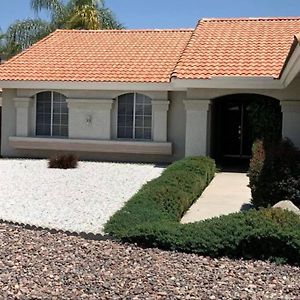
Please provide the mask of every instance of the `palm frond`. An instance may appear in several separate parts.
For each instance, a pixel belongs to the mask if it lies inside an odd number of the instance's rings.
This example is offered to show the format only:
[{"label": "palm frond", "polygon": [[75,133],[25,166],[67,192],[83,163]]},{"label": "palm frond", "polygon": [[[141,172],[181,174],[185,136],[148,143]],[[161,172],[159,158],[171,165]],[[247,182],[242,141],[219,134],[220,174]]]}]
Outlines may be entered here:
[{"label": "palm frond", "polygon": [[21,21],[19,20],[9,26],[6,34],[6,38],[8,43],[13,43],[19,46],[21,50],[23,50],[31,46],[31,45],[47,35],[55,29],[47,22],[40,19],[26,19]]},{"label": "palm frond", "polygon": [[102,28],[100,14],[99,16],[99,11],[93,6],[87,5],[83,5],[85,6],[75,7],[71,12],[70,18],[65,26],[69,29],[80,29],[95,30],[100,29]]},{"label": "palm frond", "polygon": [[101,10],[100,8],[100,17],[102,21],[102,29],[116,29],[120,30],[125,28],[123,24],[119,22],[114,14],[110,9],[106,8],[102,8]]},{"label": "palm frond", "polygon": [[31,0],[31,6],[33,10],[34,11],[38,13],[39,12],[44,9],[49,11],[51,13],[59,13],[64,10],[64,5],[62,1],[60,0]]}]

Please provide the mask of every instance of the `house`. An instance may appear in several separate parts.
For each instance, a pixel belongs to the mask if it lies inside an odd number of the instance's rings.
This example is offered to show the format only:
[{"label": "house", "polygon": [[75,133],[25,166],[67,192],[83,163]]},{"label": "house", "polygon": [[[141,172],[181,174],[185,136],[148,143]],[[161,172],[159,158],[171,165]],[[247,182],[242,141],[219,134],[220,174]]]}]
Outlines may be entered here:
[{"label": "house", "polygon": [[29,49],[0,66],[0,86],[3,90],[3,117],[1,154],[6,157],[47,157],[56,152],[75,152],[85,159],[167,162],[193,155],[213,155],[235,157],[247,157],[250,153],[249,133],[247,129],[247,106],[253,97],[262,101],[272,99],[282,112],[282,134],[300,147],[300,17],[284,18],[202,19],[195,29],[98,31],[58,30],[34,45]]}]

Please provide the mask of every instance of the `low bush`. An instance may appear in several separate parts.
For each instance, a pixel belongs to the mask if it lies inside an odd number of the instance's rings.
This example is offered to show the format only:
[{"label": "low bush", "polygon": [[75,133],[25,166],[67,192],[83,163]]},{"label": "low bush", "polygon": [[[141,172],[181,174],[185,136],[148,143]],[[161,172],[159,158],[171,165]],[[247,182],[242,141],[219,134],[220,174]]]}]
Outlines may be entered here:
[{"label": "low bush", "polygon": [[265,207],[272,206],[282,200],[290,200],[294,202],[294,204],[300,207],[300,152],[289,140],[284,140],[275,144],[267,144],[262,141],[258,141],[254,143],[252,161],[251,159],[249,172],[250,186],[252,194],[252,203],[257,207]]},{"label": "low bush", "polygon": [[188,158],[177,162],[167,168],[159,178],[155,179],[143,186],[141,190],[128,201],[124,207],[113,216],[105,226],[105,232],[122,241],[136,243],[143,246],[193,253],[215,257],[226,256],[234,258],[249,258],[266,259],[282,263],[300,264],[300,218],[291,212],[275,209],[265,209],[258,211],[254,210],[246,212],[233,214],[200,222],[188,224],[179,224],[181,217],[202,192],[214,176],[215,170],[215,164],[211,159],[203,157],[199,158]]},{"label": "low bush", "polygon": [[78,164],[78,156],[77,156],[73,154],[64,154],[60,155],[57,155],[50,158],[49,158],[48,162],[48,166],[49,168],[68,169],[72,169],[77,168]]},{"label": "low bush", "polygon": [[268,260],[280,263],[300,264],[300,217],[291,212],[278,209],[263,209],[259,211],[255,210],[223,216],[200,222],[188,224],[181,224],[174,222],[165,222],[143,223],[135,227],[131,227],[125,236],[121,236],[122,241],[137,243],[143,246],[152,247],[158,247],[162,249],[192,253],[214,257],[220,257],[225,256],[233,258],[256,259]]},{"label": "low bush", "polygon": [[214,176],[216,170],[215,163],[212,159],[205,157],[191,157],[176,162],[170,166],[163,172],[161,176],[149,182],[141,188],[139,192],[132,197],[125,205],[125,206],[112,217],[106,225],[106,231],[115,236],[125,236],[129,228],[145,223],[173,221],[179,222],[181,218],[197,198],[198,198]]}]

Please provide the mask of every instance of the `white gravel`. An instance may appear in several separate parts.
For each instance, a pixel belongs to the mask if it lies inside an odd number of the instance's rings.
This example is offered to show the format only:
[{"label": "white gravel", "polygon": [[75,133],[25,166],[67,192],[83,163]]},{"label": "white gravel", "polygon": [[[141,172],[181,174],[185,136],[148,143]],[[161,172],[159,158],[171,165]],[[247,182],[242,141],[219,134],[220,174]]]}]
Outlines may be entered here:
[{"label": "white gravel", "polygon": [[80,162],[78,168],[70,170],[48,169],[46,160],[33,160],[1,159],[0,164],[0,220],[33,225],[45,228],[76,232],[81,232],[99,234],[103,234],[103,226],[114,213],[118,210],[139,190],[142,185],[161,174],[163,168],[147,164],[134,164],[87,162]]}]

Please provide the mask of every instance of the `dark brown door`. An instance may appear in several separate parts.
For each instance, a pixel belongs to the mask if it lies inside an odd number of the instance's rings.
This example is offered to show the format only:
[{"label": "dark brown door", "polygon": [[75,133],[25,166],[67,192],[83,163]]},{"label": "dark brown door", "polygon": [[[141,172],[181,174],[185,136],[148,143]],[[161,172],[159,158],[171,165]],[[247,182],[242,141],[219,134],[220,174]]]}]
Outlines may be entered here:
[{"label": "dark brown door", "polygon": [[222,155],[224,158],[228,157],[245,158],[250,157],[251,153],[251,140],[249,124],[248,115],[248,111],[249,103],[244,101],[229,101],[222,104],[221,113],[220,132],[222,142],[221,145],[222,151]]}]

